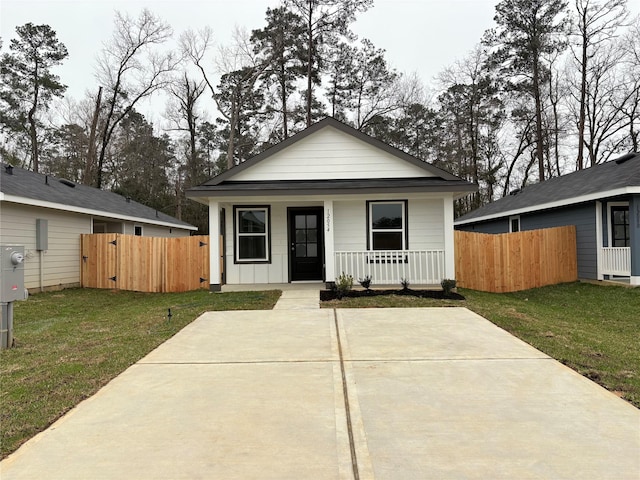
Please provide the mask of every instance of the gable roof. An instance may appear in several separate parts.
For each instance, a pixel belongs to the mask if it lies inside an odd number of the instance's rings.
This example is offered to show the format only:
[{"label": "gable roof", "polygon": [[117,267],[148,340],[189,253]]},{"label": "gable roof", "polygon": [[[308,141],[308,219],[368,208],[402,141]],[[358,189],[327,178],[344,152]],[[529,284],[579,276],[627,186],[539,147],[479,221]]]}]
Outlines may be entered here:
[{"label": "gable roof", "polygon": [[198,229],[187,223],[115,193],[75,183],[48,175],[37,173],[17,167],[10,167],[11,175],[7,172],[8,165],[2,164],[0,171],[0,200],[15,203],[42,207],[108,218],[193,230]]},{"label": "gable roof", "polygon": [[495,219],[507,216],[559,207],[632,193],[640,193],[640,153],[631,153],[614,160],[600,164],[559,177],[555,177],[543,182],[526,187],[494,202],[483,206],[457,219],[454,223],[460,225]]},{"label": "gable roof", "polygon": [[[473,192],[477,190],[477,186],[357,130],[331,117],[327,117],[306,129],[202,184],[189,190],[187,196],[191,198],[215,195],[249,195],[258,191],[275,195],[314,193],[330,193],[339,190],[345,192],[367,188],[389,191],[394,188],[400,191],[425,191]],[[233,179],[239,174],[268,159],[314,134],[329,127],[333,128],[353,138],[382,151],[425,172],[424,177],[411,177],[386,179],[376,178],[335,178],[288,180],[252,181]]]}]

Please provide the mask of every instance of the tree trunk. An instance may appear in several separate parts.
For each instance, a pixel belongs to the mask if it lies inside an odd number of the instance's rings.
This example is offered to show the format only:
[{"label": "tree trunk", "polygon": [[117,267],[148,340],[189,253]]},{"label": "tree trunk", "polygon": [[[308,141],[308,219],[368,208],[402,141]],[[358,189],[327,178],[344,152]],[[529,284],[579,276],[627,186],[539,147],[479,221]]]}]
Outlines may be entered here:
[{"label": "tree trunk", "polygon": [[32,107],[28,110],[29,133],[31,141],[31,151],[33,171],[37,174],[39,170],[38,147],[37,135],[35,114],[38,103],[39,88],[38,67],[37,62],[36,64],[34,74],[34,91]]},{"label": "tree trunk", "polygon": [[307,127],[311,126],[312,90],[312,75],[313,71],[312,67],[313,55],[313,26],[312,22],[313,12],[311,2],[309,2],[308,29],[308,45],[307,68],[307,81],[306,104],[306,123]]},{"label": "tree trunk", "polygon": [[237,122],[237,105],[235,92],[232,98],[231,108],[230,129],[228,141],[227,154],[227,169],[233,168],[235,164],[233,156],[235,148],[235,134]]},{"label": "tree trunk", "polygon": [[94,180],[94,172],[96,160],[96,144],[95,146],[97,125],[99,118],[99,113],[101,104],[102,90],[104,88],[100,86],[98,92],[89,135],[88,144],[87,160],[83,177],[83,183],[86,185],[91,185]]},{"label": "tree trunk", "polygon": [[533,52],[533,85],[535,104],[536,130],[536,156],[538,164],[539,176],[539,181],[541,182],[545,180],[544,149],[542,130],[542,110],[539,75],[539,56],[538,52]]},{"label": "tree trunk", "polygon": [[[578,122],[578,146],[577,167],[578,171],[584,168],[584,135],[586,116],[585,107],[587,83],[587,44],[586,31],[583,30],[582,33],[582,52],[581,75],[580,107]],[[583,28],[586,30],[586,8],[583,14]]]}]

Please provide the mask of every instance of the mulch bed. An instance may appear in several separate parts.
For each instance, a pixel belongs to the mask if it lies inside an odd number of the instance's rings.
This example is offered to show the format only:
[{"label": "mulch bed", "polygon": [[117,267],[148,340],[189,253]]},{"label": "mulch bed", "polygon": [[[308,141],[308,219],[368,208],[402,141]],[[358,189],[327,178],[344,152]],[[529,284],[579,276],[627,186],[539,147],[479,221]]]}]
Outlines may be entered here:
[{"label": "mulch bed", "polygon": [[[352,290],[344,294],[342,298],[370,297],[387,295],[410,296],[425,298],[455,300],[465,300],[465,297],[457,293],[452,292],[448,296],[441,290],[424,290],[402,289],[392,289],[390,290]],[[329,301],[339,298],[334,290],[320,290],[320,301]]]}]

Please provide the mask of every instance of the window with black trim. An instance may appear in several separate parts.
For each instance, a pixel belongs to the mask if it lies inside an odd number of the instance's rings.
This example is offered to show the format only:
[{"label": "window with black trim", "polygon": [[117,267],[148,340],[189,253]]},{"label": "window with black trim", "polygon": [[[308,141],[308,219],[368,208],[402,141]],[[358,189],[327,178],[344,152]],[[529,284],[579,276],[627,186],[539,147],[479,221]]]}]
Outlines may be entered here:
[{"label": "window with black trim", "polygon": [[268,206],[261,206],[259,207],[234,207],[235,223],[235,258],[236,262],[268,262],[269,260],[270,211]]},{"label": "window with black trim", "polygon": [[629,213],[629,206],[612,206],[611,209],[612,247],[630,247]]},{"label": "window with black trim", "polygon": [[405,250],[408,248],[407,215],[407,200],[400,201],[371,201],[367,202],[368,214],[368,250]]},{"label": "window with black trim", "polygon": [[143,232],[142,226],[138,225],[135,225],[134,228],[134,235],[137,236],[142,236]]},{"label": "window with black trim", "polygon": [[519,215],[517,216],[510,216],[509,219],[509,232],[512,233],[520,232],[520,217]]}]

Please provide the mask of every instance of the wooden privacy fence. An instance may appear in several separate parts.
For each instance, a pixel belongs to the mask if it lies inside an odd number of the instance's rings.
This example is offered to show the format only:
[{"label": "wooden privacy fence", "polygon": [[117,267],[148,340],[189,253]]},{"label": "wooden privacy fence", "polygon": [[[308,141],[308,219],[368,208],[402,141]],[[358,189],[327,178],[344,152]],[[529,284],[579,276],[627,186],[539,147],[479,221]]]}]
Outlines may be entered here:
[{"label": "wooden privacy fence", "polygon": [[456,280],[459,287],[498,293],[511,292],[577,280],[577,254],[575,225],[562,227],[503,234],[488,234],[460,231],[455,231]]},{"label": "wooden privacy fence", "polygon": [[180,292],[209,287],[209,236],[197,236],[173,238],[146,237],[117,234],[83,234],[81,238],[81,287],[115,289],[145,292]]}]

